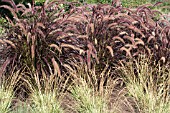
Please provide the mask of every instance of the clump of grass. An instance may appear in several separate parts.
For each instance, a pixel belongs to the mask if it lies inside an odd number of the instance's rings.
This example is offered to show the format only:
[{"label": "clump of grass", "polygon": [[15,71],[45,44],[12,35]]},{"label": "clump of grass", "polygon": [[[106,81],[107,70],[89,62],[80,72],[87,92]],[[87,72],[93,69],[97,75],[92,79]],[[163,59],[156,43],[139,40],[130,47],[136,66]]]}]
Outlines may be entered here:
[{"label": "clump of grass", "polygon": [[7,77],[3,75],[0,75],[0,112],[3,113],[7,113],[12,110],[12,100],[13,102],[15,92],[14,89],[15,88],[17,84],[20,79],[20,71],[16,71],[18,72],[12,74],[15,76],[9,76]]},{"label": "clump of grass", "polygon": [[1,112],[6,113],[10,111],[10,108],[13,97],[13,90],[10,89],[6,90],[5,90],[4,86],[1,86],[0,89],[0,106]]},{"label": "clump of grass", "polygon": [[82,80],[83,83],[81,84],[83,85],[79,85],[78,87],[78,85],[73,88],[71,92],[73,97],[76,101],[77,102],[76,105],[76,109],[78,112],[85,113],[100,113],[107,112],[107,105],[105,99],[100,96],[96,95],[96,93],[92,90],[94,89],[89,88],[87,84]]},{"label": "clump of grass", "polygon": [[9,113],[33,113],[30,105],[26,102],[20,102],[22,103],[17,103],[17,106]]},{"label": "clump of grass", "polygon": [[144,55],[142,55],[137,59],[139,60],[134,60],[130,62],[125,63],[121,68],[121,72],[123,76],[129,96],[131,96],[135,98],[138,104],[138,107],[140,112],[151,113],[168,113],[170,110],[170,95],[169,97],[170,89],[170,85],[168,82],[170,78],[170,70],[165,66],[161,66],[160,63],[156,64],[151,64],[150,58],[148,58]]},{"label": "clump of grass", "polygon": [[[91,69],[88,69],[88,66],[82,65],[80,64],[76,66],[75,65],[76,69],[71,69],[71,67],[68,67],[70,71],[68,71],[70,76],[72,77],[73,84],[71,88],[69,89],[70,93],[68,94],[66,99],[68,99],[64,103],[69,109],[69,110],[74,112],[89,113],[115,113],[124,112],[125,110],[124,111],[125,108],[129,110],[131,109],[127,108],[132,105],[127,106],[128,101],[124,95],[124,89],[121,90],[121,87],[119,90],[118,86],[122,87],[121,86],[120,84],[121,80],[120,78],[115,78],[108,65],[102,70],[101,69],[101,73],[97,72],[96,66]],[[125,106],[123,109],[123,105]]]},{"label": "clump of grass", "polygon": [[52,75],[48,76],[47,75],[43,75],[43,77],[38,76],[38,74],[33,74],[32,78],[30,79],[25,79],[25,81],[27,84],[31,93],[29,95],[29,103],[31,107],[31,112],[34,113],[63,113],[63,109],[61,108],[61,104],[60,104],[63,93],[65,86],[66,81],[65,79],[65,83],[62,78],[56,75]]},{"label": "clump of grass", "polygon": [[30,73],[25,73],[25,69],[30,70],[27,68],[25,68],[21,71],[23,71],[21,81],[23,82],[16,88],[20,90],[16,90],[19,94],[20,97],[20,91],[21,93],[24,89],[26,91],[26,95],[28,96],[21,97],[25,99],[22,101],[17,101],[17,102],[11,111],[13,113],[63,113],[64,111],[61,107],[61,101],[65,91],[68,86],[69,88],[69,84],[67,84],[69,77],[68,78],[64,75],[61,75],[63,76],[57,74],[47,75],[43,69],[41,69],[42,73],[42,75],[39,75],[38,72],[31,73],[31,70]]},{"label": "clump of grass", "polygon": [[[6,17],[8,23],[10,27],[8,28],[9,32],[0,40],[0,44],[6,44],[12,47],[6,48],[0,52],[0,57],[7,58],[10,58],[5,60],[10,63],[5,65],[3,70],[7,69],[12,70],[14,64],[17,69],[19,69],[24,65],[28,66],[30,71],[32,68],[32,72],[34,72],[34,68],[41,75],[40,67],[43,67],[46,73],[51,74],[51,68],[48,68],[53,64],[58,65],[58,69],[62,72],[62,64],[65,64],[67,60],[65,59],[77,58],[77,60],[85,53],[86,42],[78,39],[75,35],[70,34],[72,31],[69,30],[73,28],[69,27],[72,22],[70,23],[71,16],[73,12],[69,11],[67,12],[63,6],[64,2],[51,1],[47,0],[45,2],[42,6],[37,6],[33,4],[29,4],[29,8],[23,4],[17,4],[12,0],[3,0],[3,2],[7,2],[11,6],[5,5],[0,5],[0,9],[4,8],[10,10],[11,14],[13,15],[13,19]],[[10,74],[10,71],[3,71],[3,73]],[[69,3],[65,5],[72,5]],[[5,42],[4,41],[8,41],[8,44]],[[34,3],[34,0],[31,1]]]},{"label": "clump of grass", "polygon": [[[75,105],[74,108],[76,112],[87,113],[100,113],[107,112],[108,110],[107,101],[106,101],[109,95],[110,94],[106,95],[104,93],[104,80],[108,77],[109,79],[109,76],[105,75],[108,76],[104,78],[104,76],[100,75],[98,76],[96,75],[95,74],[95,70],[91,69],[92,70],[88,70],[87,66],[80,66],[79,68],[77,64],[77,70],[70,72],[70,75],[74,77],[73,81],[73,85],[71,88],[71,96],[75,102],[74,101]],[[103,73],[105,73],[106,70],[104,70]],[[101,78],[99,81],[99,76]],[[110,72],[106,73],[109,74],[109,73]]]},{"label": "clump of grass", "polygon": [[43,94],[42,92],[37,92],[37,91],[31,95],[31,99],[33,102],[33,107],[32,105],[33,109],[33,113],[63,113],[63,111],[60,107],[60,105],[57,98],[56,99],[56,95],[55,92],[51,92]]},{"label": "clump of grass", "polygon": [[[11,0],[2,0],[11,4],[11,6],[3,5],[0,8],[6,8],[10,10],[14,17],[13,21],[7,17],[10,26],[11,26],[7,35],[7,39],[4,38],[0,40],[0,43],[7,45],[7,48],[0,52],[0,57],[7,58],[4,63],[0,72],[9,75],[15,66],[17,70],[24,66],[28,66],[23,70],[25,75],[21,74],[27,78],[21,79],[27,83],[25,86],[30,91],[29,98],[30,112],[63,112],[60,106],[63,93],[73,81],[73,85],[71,90],[71,95],[75,101],[76,108],[75,106],[74,108],[76,112],[109,112],[108,103],[116,84],[113,75],[114,66],[119,63],[119,60],[128,61],[129,59],[138,57],[138,55],[146,53],[148,55],[155,54],[152,59],[161,60],[168,66],[170,53],[169,49],[170,45],[169,34],[170,24],[164,20],[155,21],[155,15],[160,13],[152,10],[145,6],[139,7],[133,11],[133,10],[121,7],[120,4],[116,3],[111,5],[106,4],[104,5],[85,5],[77,8],[75,4],[68,4],[71,10],[67,11],[65,9],[64,2],[50,2],[48,0],[40,7],[34,5],[27,7],[22,4],[17,5]],[[141,112],[163,112],[169,109],[169,100],[168,91],[169,85],[167,84],[169,77],[169,70],[159,65],[155,67],[149,63],[148,65],[149,60],[136,60],[132,62],[125,63],[126,65],[121,68],[121,72],[123,75],[129,95],[136,99],[139,104],[138,107]],[[67,73],[72,79],[71,83],[67,84],[67,76],[63,77],[63,73]],[[84,67],[73,65],[76,63],[69,63],[73,61],[88,65]],[[20,11],[23,15],[18,16]],[[151,98],[153,102],[150,102]]]}]

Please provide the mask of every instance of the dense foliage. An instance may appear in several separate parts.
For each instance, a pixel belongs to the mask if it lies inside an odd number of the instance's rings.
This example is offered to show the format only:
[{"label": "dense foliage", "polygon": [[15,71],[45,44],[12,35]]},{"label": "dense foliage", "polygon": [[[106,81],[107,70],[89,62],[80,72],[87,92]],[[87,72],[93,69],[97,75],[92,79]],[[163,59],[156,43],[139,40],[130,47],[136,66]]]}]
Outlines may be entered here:
[{"label": "dense foliage", "polygon": [[[170,110],[169,92],[170,82],[170,27],[169,16],[159,11],[155,10],[162,3],[148,4],[142,5],[135,8],[129,8],[125,7],[120,0],[93,0],[85,1],[87,2],[94,3],[99,1],[104,2],[108,2],[111,4],[87,4],[84,0],[74,0],[74,2],[45,0],[33,0],[25,6],[25,2],[16,3],[15,0],[2,0],[4,4],[0,5],[0,9],[7,10],[12,14],[10,16],[3,13],[5,18],[0,18],[0,109],[4,112],[20,112],[15,109],[21,109],[23,112],[34,113],[79,112],[90,112],[94,113],[113,112],[118,112],[123,113],[127,111],[134,113],[138,112],[147,113],[157,112],[166,113]],[[24,101],[25,106],[18,107],[19,100]]]},{"label": "dense foliage", "polygon": [[[8,18],[8,19],[10,23],[10,29],[8,33],[8,38],[6,39],[1,40],[1,42],[7,44],[8,47],[5,49],[1,57],[6,57],[7,58],[2,70],[4,70],[7,66],[10,70],[16,66],[18,67],[15,69],[19,69],[25,66],[29,67],[33,72],[34,69],[39,70],[45,68],[45,72],[49,74],[53,73],[52,72],[51,65],[55,66],[55,70],[57,66],[58,71],[54,71],[55,75],[59,71],[59,67],[60,67],[62,63],[67,62],[66,59],[68,59],[74,56],[80,57],[81,51],[79,54],[80,47],[78,47],[82,45],[83,41],[80,42],[79,40],[75,39],[75,37],[66,32],[63,31],[67,25],[67,21],[69,17],[69,12],[64,12],[64,11],[60,5],[60,4],[45,3],[45,5],[41,7],[37,6],[33,7],[30,5],[28,8],[21,4],[15,5],[15,3],[10,1],[12,4],[11,3],[12,8],[8,7],[10,6],[3,5],[0,7],[6,8],[10,10],[14,17],[14,21],[10,20],[10,18]],[[22,17],[18,18],[17,12],[22,12]],[[11,64],[8,66],[6,65]],[[60,66],[58,64],[59,62]]]},{"label": "dense foliage", "polygon": [[[170,40],[169,35],[170,23],[158,11],[152,10],[146,6],[141,6],[134,10],[122,7],[119,3],[119,1],[111,3],[112,5],[105,4],[93,5],[87,5],[76,7],[76,3],[67,3],[70,8],[67,12],[62,6],[67,2],[50,2],[46,1],[43,6],[35,6],[30,4],[28,8],[21,4],[16,5],[12,0],[3,0],[11,4],[11,6],[2,5],[0,7],[10,10],[13,15],[14,19],[13,21],[7,18],[11,25],[6,38],[0,40],[6,47],[0,57],[7,58],[2,69],[4,71],[6,67],[10,70],[15,67],[19,69],[24,65],[39,72],[43,68],[48,75],[54,71],[60,73],[63,66],[67,64],[70,65],[73,60],[77,62],[87,63],[87,64],[90,69],[92,61],[94,63],[101,64],[98,66],[102,68],[108,63],[111,65],[117,64],[121,60],[125,61],[130,58],[134,58],[140,54],[153,55],[153,59],[157,61],[161,60],[166,64],[170,59]],[[17,16],[20,11],[23,16]],[[54,70],[50,68],[54,66]]]}]

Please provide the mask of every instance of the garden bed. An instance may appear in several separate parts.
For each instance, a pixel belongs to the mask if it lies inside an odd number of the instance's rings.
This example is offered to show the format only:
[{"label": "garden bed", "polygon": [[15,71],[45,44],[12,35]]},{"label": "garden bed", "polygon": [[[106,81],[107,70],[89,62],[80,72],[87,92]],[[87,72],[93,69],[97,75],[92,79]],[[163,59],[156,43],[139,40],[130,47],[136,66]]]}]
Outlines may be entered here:
[{"label": "garden bed", "polygon": [[112,4],[82,4],[75,2],[51,2],[47,0],[43,5],[36,5],[33,3],[26,6],[22,4],[17,5],[11,0],[4,0],[12,6],[1,5],[0,8],[5,8],[11,12],[13,18],[7,18],[8,27],[6,29],[5,34],[1,35],[0,42],[0,110],[4,113],[12,112],[45,113],[61,113],[65,112],[86,113],[110,113],[114,112],[119,113],[168,113],[170,110],[170,39],[170,22],[164,17],[162,13],[154,9],[155,5],[147,5],[140,6],[134,9],[123,7],[119,1],[113,1]]}]

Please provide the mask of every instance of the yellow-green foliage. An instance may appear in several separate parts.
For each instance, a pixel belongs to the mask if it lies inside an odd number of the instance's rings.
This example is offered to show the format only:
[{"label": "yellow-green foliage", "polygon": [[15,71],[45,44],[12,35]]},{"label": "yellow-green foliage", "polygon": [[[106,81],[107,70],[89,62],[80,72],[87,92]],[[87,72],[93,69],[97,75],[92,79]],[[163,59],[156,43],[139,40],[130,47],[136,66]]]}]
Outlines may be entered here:
[{"label": "yellow-green foliage", "polygon": [[123,74],[123,78],[125,82],[129,95],[135,98],[139,106],[139,110],[143,113],[168,113],[170,110],[170,101],[169,90],[170,86],[169,82],[170,78],[170,71],[167,67],[158,65],[154,66],[152,65],[149,58],[146,58],[146,56],[142,56],[137,60],[125,63],[121,69],[121,71]]},{"label": "yellow-green foliage", "polygon": [[13,109],[11,107],[12,103],[12,102],[14,98],[14,92],[15,94],[14,88],[15,88],[17,84],[20,79],[20,71],[18,71],[15,73],[12,74],[14,75],[7,77],[3,75],[0,75],[0,113],[7,113]]},{"label": "yellow-green foliage", "polygon": [[5,24],[6,20],[4,18],[0,18],[0,37],[4,32],[5,31],[3,27]]}]

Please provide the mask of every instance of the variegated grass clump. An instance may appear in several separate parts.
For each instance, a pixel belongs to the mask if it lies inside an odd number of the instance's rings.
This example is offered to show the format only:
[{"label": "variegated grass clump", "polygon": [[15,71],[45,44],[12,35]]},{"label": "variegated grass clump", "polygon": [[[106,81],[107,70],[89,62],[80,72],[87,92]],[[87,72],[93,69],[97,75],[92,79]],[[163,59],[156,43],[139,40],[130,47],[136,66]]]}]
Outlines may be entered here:
[{"label": "variegated grass clump", "polygon": [[[78,85],[74,87],[73,88],[71,91],[72,97],[75,99],[76,103],[75,108],[77,112],[86,113],[103,113],[103,112],[107,113],[108,109],[107,106],[108,108],[106,101],[103,97],[97,95],[94,90],[88,87],[87,83],[83,83],[80,85]],[[82,79],[81,82],[84,82]]]},{"label": "variegated grass clump", "polygon": [[62,108],[61,103],[65,93],[64,93],[67,89],[67,87],[69,87],[68,81],[69,77],[67,77],[63,74],[62,76],[56,73],[49,76],[45,74],[44,70],[42,69],[41,68],[42,74],[42,76],[38,75],[38,72],[33,73],[29,70],[31,72],[29,73],[25,73],[26,71],[24,69],[29,69],[28,68],[24,68],[23,70],[21,81],[22,79],[22,83],[16,88],[19,89],[18,93],[22,93],[23,90],[20,90],[21,86],[26,92],[28,97],[21,97],[25,99],[26,100],[19,101],[11,108],[13,108],[11,112],[14,113],[55,113],[64,113],[64,111]]},{"label": "variegated grass clump", "polygon": [[13,89],[17,86],[18,82],[19,81],[21,76],[20,75],[20,71],[15,72],[17,73],[13,73],[13,76],[7,76],[9,77],[2,75],[0,75],[0,112],[3,113],[7,113],[11,111],[12,109],[12,103],[15,98],[15,89]]},{"label": "variegated grass clump", "polygon": [[[88,70],[88,66],[87,65],[86,66],[81,64],[75,64],[75,66],[76,68],[75,69],[72,69],[67,67],[68,70],[69,70],[70,73],[69,74],[72,78],[73,85],[69,89],[70,90],[70,93],[69,96],[71,98],[72,101],[71,101],[73,104],[71,104],[70,105],[69,104],[67,105],[68,107],[66,107],[72,109],[72,111],[75,111],[75,112],[81,112],[81,113],[103,113],[103,112],[106,112],[107,113],[108,112],[108,105],[107,105],[108,103],[107,103],[110,100],[106,101],[107,99],[109,99],[110,94],[111,95],[111,92],[109,92],[111,89],[114,88],[114,86],[116,84],[112,83],[112,84],[107,84],[107,82],[109,82],[110,79],[109,78],[109,76],[106,75],[106,76],[104,76],[104,73],[107,73],[109,75],[109,70],[108,73],[106,72],[106,69],[105,70],[103,70],[103,73],[100,75],[98,76],[95,74],[95,69],[90,69],[90,70]],[[108,81],[106,81],[106,84],[107,84],[105,87],[103,82],[108,78],[109,79]],[[110,89],[110,90],[106,90],[107,88]],[[109,86],[109,85],[112,85],[113,87]],[[100,76],[101,79],[98,78]],[[99,84],[101,85],[99,86]],[[67,104],[66,102],[65,104]]]},{"label": "variegated grass clump", "polygon": [[43,73],[43,76],[39,78],[38,73],[36,74],[32,74],[32,77],[24,80],[26,84],[24,85],[28,85],[28,89],[30,90],[29,99],[28,97],[28,102],[31,107],[31,112],[34,113],[62,113],[64,112],[62,108],[61,107],[61,102],[62,98],[64,95],[64,90],[66,90],[67,84],[67,80],[64,79],[64,75],[63,77],[56,75],[52,75],[48,76]]},{"label": "variegated grass clump", "polygon": [[72,112],[91,113],[104,113],[102,112],[109,113],[115,113],[124,112],[127,110],[131,111],[133,113],[134,109],[128,99],[126,99],[124,89],[120,89],[117,87],[121,87],[121,78],[114,78],[114,75],[113,77],[111,71],[108,66],[107,64],[100,74],[97,71],[96,67],[90,69],[89,70],[87,65],[84,65],[78,64],[74,67],[76,67],[76,69],[72,69],[69,67],[68,69],[70,73],[69,74],[72,78],[73,83],[69,89],[68,89],[70,93],[68,94],[67,92],[67,100],[64,100],[63,104],[68,107],[65,109],[68,113],[70,109]]},{"label": "variegated grass clump", "polygon": [[125,84],[128,91],[129,96],[131,96],[135,98],[137,102],[138,106],[140,112],[149,113],[166,113],[170,111],[170,94],[169,96],[170,90],[170,72],[169,68],[164,66],[160,66],[160,64],[154,64],[156,65],[151,64],[151,59],[146,57],[145,55],[141,55],[139,59],[138,57],[138,60],[134,60],[130,62],[125,63],[120,69],[121,69],[121,73],[124,79]]},{"label": "variegated grass clump", "polygon": [[16,106],[14,107],[12,111],[9,112],[12,113],[36,113],[34,112],[33,111],[29,103],[25,102],[18,102]]},{"label": "variegated grass clump", "polygon": [[0,90],[0,106],[1,112],[6,113],[7,113],[11,110],[10,108],[13,98],[13,94],[14,96],[13,91],[13,89],[5,89],[4,86],[1,85]]},{"label": "variegated grass clump", "polygon": [[35,91],[32,95],[31,93],[32,105],[33,103],[32,107],[33,113],[63,113],[62,107],[61,109],[59,102],[59,99],[56,98],[56,96],[55,92],[53,92],[45,93],[45,94],[41,92]]}]

